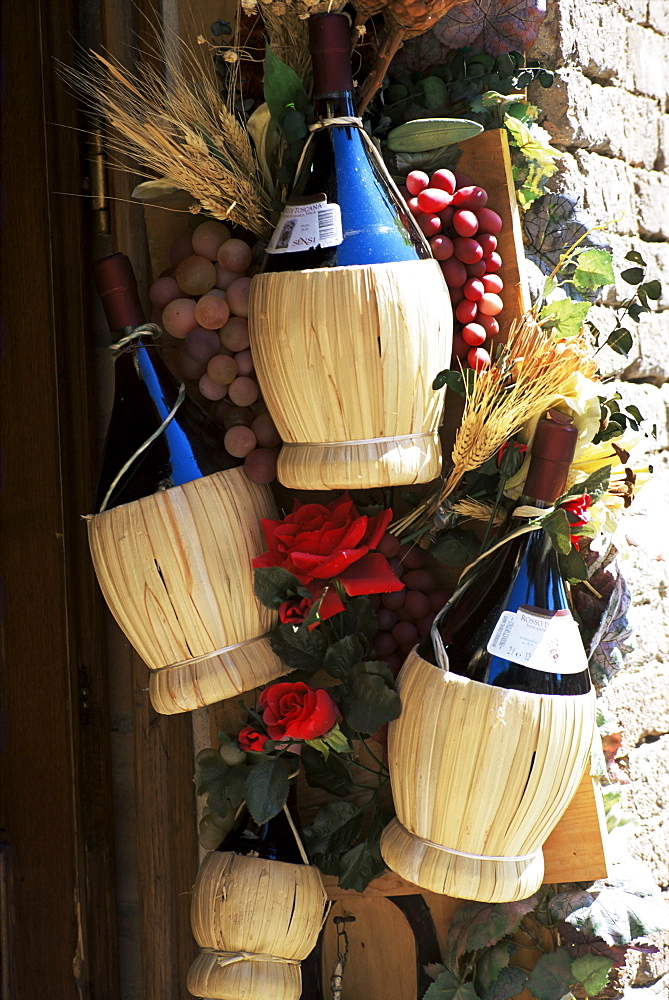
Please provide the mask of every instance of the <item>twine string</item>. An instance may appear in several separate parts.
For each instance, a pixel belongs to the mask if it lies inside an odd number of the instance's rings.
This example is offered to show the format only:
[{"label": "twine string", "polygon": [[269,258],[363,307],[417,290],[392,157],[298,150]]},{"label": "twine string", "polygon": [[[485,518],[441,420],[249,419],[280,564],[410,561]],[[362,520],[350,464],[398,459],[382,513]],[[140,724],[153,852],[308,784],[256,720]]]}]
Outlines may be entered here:
[{"label": "twine string", "polygon": [[427,438],[434,438],[438,435],[438,431],[417,432],[409,434],[393,436],[388,436],[364,439],[337,441],[309,442],[283,442],[283,448],[296,447],[341,447],[392,442],[399,442],[407,440],[411,440]]},{"label": "twine string", "polygon": [[268,638],[269,632],[234,644],[225,646],[207,653],[202,654],[154,669],[152,668],[152,674],[156,674],[165,671],[176,669],[181,667],[203,662],[218,655],[223,654],[259,641],[259,640]]},{"label": "twine string", "polygon": [[288,958],[267,954],[242,951],[232,952],[220,950],[208,947],[204,947],[200,949],[204,953],[217,956],[217,964],[223,967],[243,961],[270,962],[293,965],[300,965],[302,960]]},{"label": "twine string", "polygon": [[426,838],[424,838],[409,830],[398,820],[396,820],[404,832],[421,843],[445,853],[471,860],[484,861],[509,862],[519,862],[530,861],[540,856],[541,849],[527,854],[516,856],[486,855],[476,854],[457,850],[434,842]]},{"label": "twine string", "polygon": [[[103,513],[118,484],[137,459],[165,430],[174,418],[186,395],[185,384],[181,382],[179,388],[177,398],[173,407],[158,427],[135,451],[124,464],[114,478],[107,491],[101,505],[98,513]],[[129,350],[146,335],[155,338],[160,335],[160,328],[155,324],[146,323],[133,328],[125,335],[110,346],[115,358]]]}]

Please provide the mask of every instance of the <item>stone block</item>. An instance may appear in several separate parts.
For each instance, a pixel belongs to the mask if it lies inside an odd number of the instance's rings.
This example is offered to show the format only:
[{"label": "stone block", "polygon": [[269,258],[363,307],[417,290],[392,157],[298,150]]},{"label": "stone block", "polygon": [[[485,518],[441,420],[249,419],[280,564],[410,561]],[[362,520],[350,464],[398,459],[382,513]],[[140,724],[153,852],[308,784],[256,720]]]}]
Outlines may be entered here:
[{"label": "stone block", "polygon": [[648,12],[648,0],[614,0],[614,3],[620,10],[627,19],[635,23],[644,24],[647,22]]},{"label": "stone block", "polygon": [[639,232],[645,238],[651,240],[669,240],[669,178],[662,173],[655,171],[637,171],[635,186],[637,194],[636,204],[638,215]]},{"label": "stone block", "polygon": [[656,31],[664,35],[669,35],[669,4],[664,0],[648,0],[647,24]]},{"label": "stone block", "polygon": [[658,147],[658,155],[654,167],[655,170],[660,171],[666,170],[669,165],[669,114],[664,113],[658,117],[658,132],[659,136]]},{"label": "stone block", "polygon": [[620,79],[628,62],[627,53],[627,32],[628,24],[616,5],[598,0],[584,4],[578,0],[564,0],[561,4],[561,38],[563,55],[566,63],[578,66],[588,78],[599,80]]},{"label": "stone block", "polygon": [[638,819],[639,825],[634,831],[630,846],[633,854],[648,866],[658,884],[664,888],[669,887],[669,736],[665,735],[639,746],[628,753],[628,772],[631,783],[623,789],[622,802]]},{"label": "stone block", "polygon": [[638,355],[625,370],[624,377],[628,379],[642,379],[659,385],[666,381],[669,376],[669,310],[664,310],[661,312],[642,315],[639,321],[638,329],[639,341],[639,351]]},{"label": "stone block", "polygon": [[636,166],[652,169],[657,161],[659,144],[658,107],[656,102],[650,98],[637,96],[617,86],[603,86],[592,82],[576,67],[564,67],[557,71],[553,87],[539,96],[532,90],[532,98],[541,105],[544,115],[544,124],[557,144],[568,148],[576,147],[618,158]]},{"label": "stone block", "polygon": [[666,69],[669,62],[669,38],[649,28],[645,28],[638,24],[628,24],[626,32],[626,63],[622,64],[623,84],[632,92],[658,99],[665,108],[669,93],[669,74]]},{"label": "stone block", "polygon": [[637,232],[636,173],[622,160],[608,157],[578,149],[574,155],[583,186],[582,204],[594,221],[599,225],[609,224],[609,231],[613,233],[632,234]]}]

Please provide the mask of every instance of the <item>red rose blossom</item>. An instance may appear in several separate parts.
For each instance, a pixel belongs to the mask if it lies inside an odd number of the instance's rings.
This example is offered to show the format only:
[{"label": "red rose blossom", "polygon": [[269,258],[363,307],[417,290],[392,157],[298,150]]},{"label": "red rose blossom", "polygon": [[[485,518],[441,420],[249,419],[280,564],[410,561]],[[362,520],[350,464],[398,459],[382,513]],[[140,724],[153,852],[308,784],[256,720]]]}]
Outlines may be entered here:
[{"label": "red rose blossom", "polygon": [[314,602],[311,598],[303,598],[285,601],[280,606],[278,610],[279,619],[281,623],[288,623],[298,625],[304,621],[312,607]]},{"label": "red rose blossom", "polygon": [[302,682],[280,682],[267,688],[260,693],[259,703],[263,713],[263,721],[272,740],[286,739],[311,740],[322,736],[334,726],[338,713],[337,706],[327,691],[323,689],[315,689]]},{"label": "red rose blossom", "polygon": [[371,552],[379,543],[392,516],[390,508],[372,517],[359,514],[346,492],[342,497],[328,505],[295,503],[294,511],[281,520],[263,519],[262,524],[269,550],[252,561],[254,568],[281,567],[297,577],[303,585],[338,578],[348,596],[397,591],[404,588],[383,555]]},{"label": "red rose blossom", "polygon": [[269,737],[248,725],[241,729],[238,735],[237,740],[239,746],[242,750],[259,752],[263,751]]},{"label": "red rose blossom", "polygon": [[[573,527],[581,526],[587,524],[590,519],[589,509],[591,505],[591,497],[588,493],[571,499],[561,504],[561,508],[567,512],[570,524]],[[577,534],[571,534],[570,538],[572,545],[579,551],[580,545],[581,536]]]}]

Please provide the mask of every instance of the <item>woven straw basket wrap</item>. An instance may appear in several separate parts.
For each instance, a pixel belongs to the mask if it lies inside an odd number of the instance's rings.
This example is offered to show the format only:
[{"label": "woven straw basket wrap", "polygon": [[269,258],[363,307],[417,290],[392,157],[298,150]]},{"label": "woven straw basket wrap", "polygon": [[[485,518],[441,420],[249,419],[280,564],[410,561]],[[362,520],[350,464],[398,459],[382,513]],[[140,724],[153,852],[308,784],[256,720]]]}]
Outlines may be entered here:
[{"label": "woven straw basket wrap", "polygon": [[389,725],[389,766],[397,817],[384,830],[381,842],[382,856],[390,868],[407,880],[435,892],[466,899],[493,902],[512,901],[530,896],[542,884],[544,867],[541,848],[575,794],[587,765],[595,729],[595,692],[577,696],[535,695],[479,683],[436,667],[412,651],[397,678],[403,707],[400,717]]},{"label": "woven straw basket wrap", "polygon": [[205,858],[198,874],[192,896],[191,923],[194,937],[202,950],[189,971],[187,987],[194,996],[222,1000],[298,1000],[301,992],[300,963],[315,947],[323,922],[326,898],[320,874],[314,867],[237,855],[229,852],[211,852]]},{"label": "woven straw basket wrap", "polygon": [[365,488],[428,482],[441,472],[441,453],[437,434],[443,403],[443,390],[432,390],[433,378],[451,363],[452,313],[448,291],[437,261],[424,260],[260,274],[252,281],[249,311],[251,346],[262,395],[284,442],[278,465],[278,479],[287,487],[301,489],[334,489]]},{"label": "woven straw basket wrap", "polygon": [[277,517],[269,488],[250,482],[241,468],[232,468],[111,509],[88,519],[89,544],[100,587],[114,618],[151,671],[150,694],[154,708],[163,715],[188,711],[226,699],[274,679],[285,670],[264,636],[276,623],[276,614],[258,603],[254,594],[251,560],[265,549],[260,522],[263,517]]}]

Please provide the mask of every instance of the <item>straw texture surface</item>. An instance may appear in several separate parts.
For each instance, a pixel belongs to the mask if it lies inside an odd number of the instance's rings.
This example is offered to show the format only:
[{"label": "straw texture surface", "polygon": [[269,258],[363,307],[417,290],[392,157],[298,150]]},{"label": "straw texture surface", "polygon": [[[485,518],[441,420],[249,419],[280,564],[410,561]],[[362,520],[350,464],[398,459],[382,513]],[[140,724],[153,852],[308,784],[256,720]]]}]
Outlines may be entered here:
[{"label": "straw texture surface", "polygon": [[153,707],[163,714],[187,711],[228,698],[280,676],[284,669],[265,638],[213,656],[215,651],[262,636],[275,625],[276,615],[255,600],[251,559],[264,551],[260,520],[277,516],[269,488],[250,482],[241,468],[234,468],[164,491],[91,517],[87,522],[91,552],[101,590],[116,621],[152,671],[150,690]]},{"label": "straw texture surface", "polygon": [[[594,692],[572,697],[534,695],[490,686],[439,669],[411,652],[397,678],[403,706],[400,718],[389,725],[389,766],[397,816],[384,831],[381,842],[382,855],[390,868],[406,879],[432,891],[471,900],[498,902],[527,898],[539,887],[543,878],[543,856],[540,849],[577,790],[589,758],[594,732],[595,713]],[[537,852],[535,859],[520,861],[472,860],[427,845],[424,840],[467,854],[516,858]]]},{"label": "straw texture surface", "polygon": [[[302,960],[315,948],[322,924],[326,897],[319,870],[307,865],[298,865],[223,852],[211,852],[204,859],[194,887],[191,908],[191,921],[194,937],[201,948],[232,954],[225,957],[203,950],[190,968],[187,987],[195,996],[225,1000],[298,1000],[301,990],[300,964],[287,964],[279,959]],[[268,957],[259,960],[251,957],[223,964],[240,952]]]},{"label": "straw texture surface", "polygon": [[432,380],[451,361],[452,313],[447,287],[437,261],[426,260],[262,274],[253,278],[249,310],[251,345],[258,378],[266,404],[285,443],[279,457],[278,478],[287,487],[302,489],[338,489],[398,485],[430,481],[441,472],[441,455],[437,432],[443,404],[443,390],[433,391]]}]

